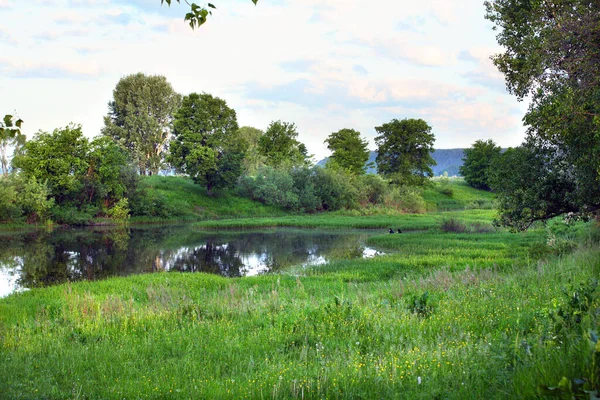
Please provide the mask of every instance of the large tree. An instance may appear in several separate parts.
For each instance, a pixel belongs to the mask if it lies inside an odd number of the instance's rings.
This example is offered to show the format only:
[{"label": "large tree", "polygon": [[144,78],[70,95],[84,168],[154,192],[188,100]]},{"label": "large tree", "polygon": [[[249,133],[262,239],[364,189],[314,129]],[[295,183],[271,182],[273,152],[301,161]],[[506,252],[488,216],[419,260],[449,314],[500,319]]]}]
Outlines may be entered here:
[{"label": "large tree", "polygon": [[[540,167],[537,171],[536,180],[550,186],[558,178],[561,183],[560,188],[547,192],[549,196],[532,193],[538,185],[526,179],[530,173],[524,169],[512,172],[510,176],[500,177],[521,185],[519,189],[525,193],[530,201],[503,207],[501,221],[506,225],[519,229],[529,226],[534,220],[543,220],[565,213],[597,213],[600,208],[600,8],[600,3],[587,0],[532,0],[526,1],[496,0],[486,2],[487,18],[493,22],[498,33],[497,41],[507,50],[493,57],[494,63],[505,76],[508,90],[519,99],[530,98],[530,105],[524,121],[527,126],[527,137],[523,147]],[[514,174],[521,171],[527,173],[520,179]],[[506,186],[502,182],[498,182],[499,189]],[[520,212],[513,212],[515,207],[521,207]],[[511,193],[504,193],[509,200]]]},{"label": "large tree", "polygon": [[9,158],[8,154],[9,148],[22,145],[25,141],[25,135],[22,134],[20,130],[23,122],[20,118],[16,120],[12,115],[5,115],[2,121],[0,121],[0,168],[4,176],[8,176],[8,172]]},{"label": "large tree", "polygon": [[295,124],[279,121],[274,121],[269,126],[264,135],[260,137],[258,146],[259,152],[265,159],[266,164],[274,167],[306,165],[308,158],[307,149],[305,145],[297,140],[298,135]]},{"label": "large tree", "polygon": [[489,177],[492,163],[501,153],[501,148],[495,144],[493,140],[477,140],[471,148],[465,149],[463,159],[463,164],[459,169],[461,174],[469,185],[476,188],[486,190],[490,190]]},{"label": "large tree", "polygon": [[199,94],[193,93],[184,97],[181,108],[176,112],[174,126],[174,138],[170,146],[169,162],[180,171],[189,175],[196,183],[205,185],[210,195],[214,188],[232,186],[242,172],[244,155],[244,141],[240,140],[236,114],[234,110],[228,107],[224,100],[205,93]]},{"label": "large tree", "polygon": [[379,148],[376,160],[379,173],[389,178],[394,183],[405,185],[424,185],[428,178],[433,176],[432,166],[437,164],[431,156],[435,137],[431,132],[432,128],[422,119],[393,119],[392,121],[374,128],[379,135],[374,139]]},{"label": "large tree", "polygon": [[113,92],[113,101],[109,102],[109,113],[104,119],[105,125],[101,133],[112,138],[129,152],[132,158],[138,165],[140,174],[156,174],[161,169],[171,135],[173,116],[180,103],[180,96],[173,89],[170,83],[162,76],[148,76],[142,73],[126,76],[119,81]]},{"label": "large tree", "polygon": [[360,175],[365,173],[366,164],[369,158],[370,153],[367,141],[362,138],[359,132],[353,129],[342,129],[337,132],[331,133],[325,141],[329,150],[333,152],[329,159],[328,164],[331,163],[345,170],[352,175]]},{"label": "large tree", "polygon": [[[208,16],[212,14],[212,10],[217,8],[213,3],[209,3],[205,6],[201,6],[195,3],[190,3],[186,0],[186,3],[190,6],[190,10],[185,16],[185,21],[187,21],[191,27],[193,29],[202,25],[206,22]],[[170,6],[173,0],[161,0],[161,5],[165,3]],[[251,0],[256,6],[258,0]],[[175,0],[179,3],[181,3],[181,0]]]}]

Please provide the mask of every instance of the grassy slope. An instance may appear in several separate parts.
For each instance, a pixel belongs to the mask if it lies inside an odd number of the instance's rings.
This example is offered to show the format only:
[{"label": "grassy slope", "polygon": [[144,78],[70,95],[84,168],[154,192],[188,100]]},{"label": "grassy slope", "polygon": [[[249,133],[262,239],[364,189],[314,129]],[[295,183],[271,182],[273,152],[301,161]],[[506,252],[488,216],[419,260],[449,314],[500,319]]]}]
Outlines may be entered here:
[{"label": "grassy slope", "polygon": [[480,207],[491,208],[493,203],[493,193],[472,188],[461,178],[450,178],[449,180],[453,193],[451,196],[444,195],[438,191],[440,187],[440,179],[434,179],[432,187],[423,190],[423,196],[428,210],[433,211],[437,210],[441,211],[454,210],[459,210],[467,208],[475,208]]},{"label": "grassy slope", "polygon": [[[233,217],[279,216],[287,214],[276,207],[266,206],[257,202],[226,193],[217,193],[213,196],[208,196],[205,188],[195,184],[189,178],[169,176],[151,176],[142,178],[140,186],[163,196],[172,209],[178,210],[177,214],[183,215],[187,219],[199,219]],[[145,220],[142,218],[133,218],[132,221]]]},{"label": "grassy slope", "polygon": [[[563,375],[571,378],[588,377],[591,357],[589,345],[577,329],[570,328],[557,335],[557,322],[550,315],[569,306],[562,288],[576,290],[600,274],[600,254],[596,247],[582,247],[570,256],[555,257],[542,230],[516,235],[503,232],[480,234],[443,233],[436,231],[376,236],[370,242],[398,252],[378,258],[359,261],[342,261],[298,273],[231,280],[209,275],[172,273],[144,275],[34,290],[0,300],[0,392],[11,398],[401,398],[532,398],[539,384],[555,385]],[[598,326],[593,312],[583,313],[582,331]],[[490,217],[480,211],[463,214],[477,221]],[[408,226],[413,215],[396,221]],[[597,290],[591,309],[599,309]],[[329,216],[331,225],[340,217]],[[372,217],[352,218],[369,221]]]}]

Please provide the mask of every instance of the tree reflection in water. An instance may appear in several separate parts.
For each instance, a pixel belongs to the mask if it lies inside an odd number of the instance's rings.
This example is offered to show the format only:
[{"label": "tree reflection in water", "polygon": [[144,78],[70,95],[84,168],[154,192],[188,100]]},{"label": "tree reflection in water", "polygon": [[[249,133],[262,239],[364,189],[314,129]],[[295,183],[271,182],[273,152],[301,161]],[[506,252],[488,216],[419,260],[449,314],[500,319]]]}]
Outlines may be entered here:
[{"label": "tree reflection in water", "polygon": [[220,233],[194,231],[188,226],[157,226],[140,228],[124,228],[58,229],[52,232],[39,232],[1,234],[0,239],[0,296],[5,295],[16,289],[48,286],[69,281],[102,279],[108,277],[162,271],[197,272],[211,273],[229,277],[247,276],[276,271],[292,266],[322,264],[332,259],[361,257],[366,253],[372,253],[373,249],[365,249],[364,240],[375,232],[356,231],[343,233],[306,230],[283,229],[254,232],[249,231]]}]

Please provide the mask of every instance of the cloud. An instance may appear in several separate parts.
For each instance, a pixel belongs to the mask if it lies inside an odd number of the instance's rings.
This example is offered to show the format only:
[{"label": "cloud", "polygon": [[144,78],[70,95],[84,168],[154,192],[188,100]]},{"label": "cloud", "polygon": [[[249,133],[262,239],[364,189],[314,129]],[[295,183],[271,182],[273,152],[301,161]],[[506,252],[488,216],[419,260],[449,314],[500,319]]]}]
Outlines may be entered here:
[{"label": "cloud", "polygon": [[8,77],[22,79],[88,79],[100,76],[102,73],[101,69],[96,65],[87,63],[87,64],[72,62],[64,62],[59,64],[51,63],[21,62],[17,62],[12,60],[0,59],[0,74]]},{"label": "cloud", "polygon": [[287,61],[280,64],[283,69],[289,72],[306,72],[315,64],[315,60],[297,60],[293,61]]},{"label": "cloud", "polygon": [[354,72],[355,72],[361,75],[368,75],[368,71],[364,66],[357,64],[355,64],[352,68]]},{"label": "cloud", "polygon": [[506,93],[506,89],[504,76],[500,73],[491,60],[490,56],[498,51],[498,48],[475,48],[468,50],[463,50],[458,54],[458,59],[471,62],[476,63],[476,68],[470,71],[463,73],[462,77],[466,79],[471,84],[483,86],[498,92]]},{"label": "cloud", "polygon": [[13,46],[17,45],[18,41],[13,37],[2,27],[0,27],[0,43],[7,44]]},{"label": "cloud", "polygon": [[474,62],[478,63],[479,61],[478,59],[471,54],[469,50],[461,50],[456,58],[460,61]]}]

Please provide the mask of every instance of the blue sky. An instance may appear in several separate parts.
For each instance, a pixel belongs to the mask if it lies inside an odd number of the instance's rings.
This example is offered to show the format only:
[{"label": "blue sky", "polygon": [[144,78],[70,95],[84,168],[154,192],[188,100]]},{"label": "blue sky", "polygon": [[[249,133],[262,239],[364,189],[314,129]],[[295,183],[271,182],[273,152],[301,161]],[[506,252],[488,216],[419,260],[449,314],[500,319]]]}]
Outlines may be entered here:
[{"label": "blue sky", "polygon": [[86,135],[92,137],[100,132],[115,85],[122,76],[139,72],[164,75],[179,93],[206,92],[225,99],[237,112],[239,124],[265,129],[272,120],[296,122],[300,138],[317,160],[329,154],[323,140],[331,133],[343,128],[358,129],[374,148],[375,127],[396,118],[422,118],[432,126],[437,148],[469,147],[476,139],[492,139],[503,147],[519,145],[525,135],[521,120],[527,107],[505,91],[503,78],[488,58],[499,51],[490,23],[484,20],[483,0],[370,0],[260,0],[256,7],[248,0],[212,1],[218,8],[206,25],[194,31],[182,20],[188,6],[175,4],[170,8],[161,5],[159,0],[0,0],[0,110],[2,114],[16,112],[25,122],[25,133],[30,137],[39,130],[49,131],[72,122],[82,124]]}]

